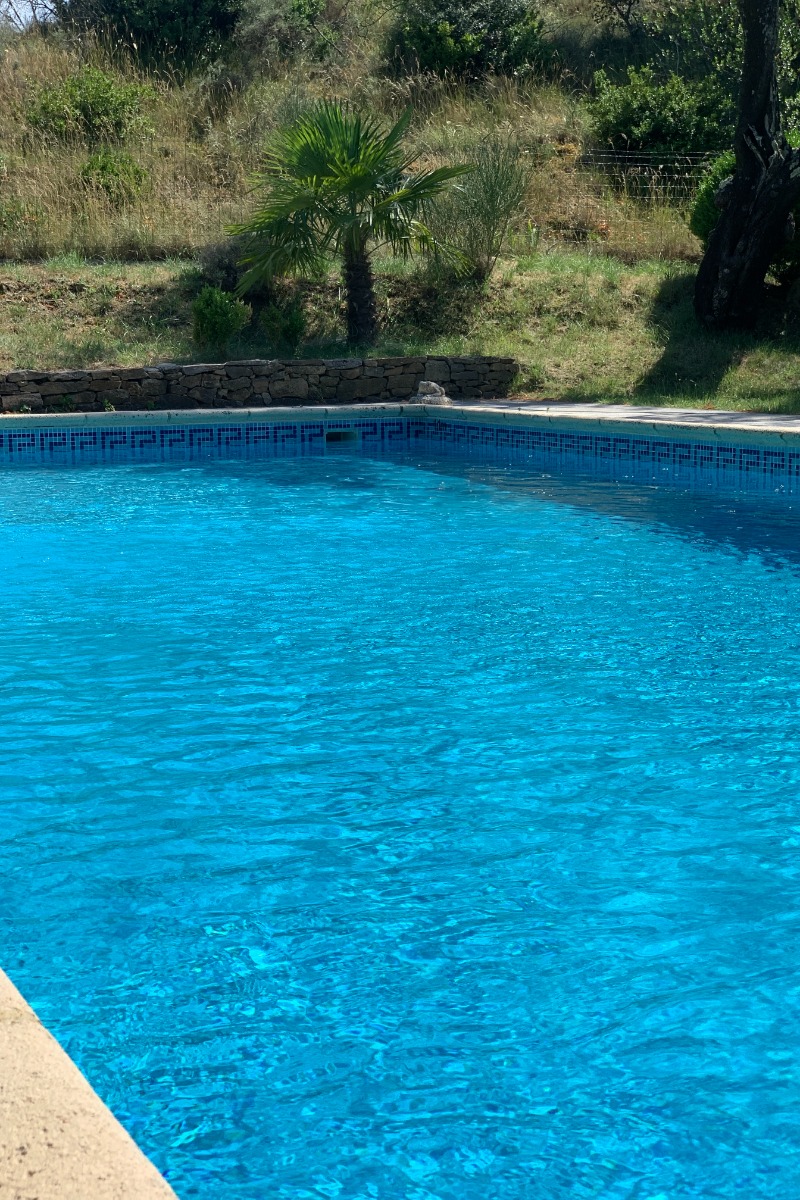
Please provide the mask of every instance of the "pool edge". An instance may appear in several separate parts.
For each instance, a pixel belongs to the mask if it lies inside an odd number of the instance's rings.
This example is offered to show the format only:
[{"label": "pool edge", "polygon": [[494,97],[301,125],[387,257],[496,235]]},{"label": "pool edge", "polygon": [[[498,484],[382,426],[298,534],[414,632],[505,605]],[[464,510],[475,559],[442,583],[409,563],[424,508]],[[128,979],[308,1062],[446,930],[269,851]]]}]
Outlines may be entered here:
[{"label": "pool edge", "polygon": [[272,424],[301,423],[310,419],[338,421],[376,417],[419,417],[524,428],[548,426],[629,434],[634,430],[656,433],[659,437],[714,442],[733,436],[743,443],[800,443],[800,418],[717,410],[646,410],[624,405],[594,406],[544,403],[513,407],[510,401],[433,404],[410,402],[197,409],[121,410],[110,412],[40,413],[7,413],[0,415],[0,429],[152,427],[176,425],[225,425],[246,424],[253,421]]},{"label": "pool edge", "polygon": [[174,1192],[118,1121],[7,976],[0,969],[0,1191],[11,1200],[121,1200],[177,1200]]}]

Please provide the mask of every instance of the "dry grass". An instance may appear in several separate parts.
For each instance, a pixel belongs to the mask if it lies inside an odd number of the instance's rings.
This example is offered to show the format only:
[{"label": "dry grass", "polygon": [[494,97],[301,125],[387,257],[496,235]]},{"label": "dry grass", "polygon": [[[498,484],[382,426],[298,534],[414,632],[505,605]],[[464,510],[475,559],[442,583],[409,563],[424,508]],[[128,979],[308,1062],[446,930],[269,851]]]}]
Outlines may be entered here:
[{"label": "dry grass", "polygon": [[89,154],[86,145],[60,143],[31,129],[24,113],[36,89],[63,80],[87,61],[110,68],[99,47],[77,48],[32,37],[19,39],[4,50],[0,78],[0,257],[25,261],[67,253],[121,259],[147,259],[192,254],[198,247],[219,236],[221,229],[244,212],[247,171],[253,168],[243,151],[234,155],[204,128],[209,99],[192,87],[177,87],[146,79],[129,64],[115,74],[148,85],[147,120],[154,133],[131,143],[127,149],[148,173],[148,183],[140,198],[121,207],[111,203],[103,191],[87,187],[79,173]]},{"label": "dry grass", "polygon": [[[195,78],[184,82],[147,78],[130,61],[111,61],[103,47],[28,36],[7,42],[0,65],[0,257],[22,261],[73,253],[89,258],[136,260],[188,257],[246,214],[249,206],[248,183],[268,134],[324,95],[348,97],[391,120],[411,102],[419,113],[414,135],[421,160],[434,165],[465,154],[489,134],[514,139],[537,166],[527,203],[515,225],[517,251],[531,247],[531,236],[557,241],[605,243],[609,252],[629,257],[693,258],[697,248],[678,211],[659,202],[644,204],[618,194],[579,164],[586,133],[584,107],[569,91],[553,86],[490,78],[478,89],[432,79],[390,80],[375,71],[375,39],[354,40],[346,54],[324,69],[299,65],[281,78],[255,80],[242,89],[232,81]],[[85,186],[80,173],[89,152],[85,145],[65,145],[35,132],[26,119],[26,109],[39,88],[64,80],[86,61],[148,87],[146,118],[152,132],[126,146],[149,175],[143,195],[121,207],[110,203],[103,192]]]}]

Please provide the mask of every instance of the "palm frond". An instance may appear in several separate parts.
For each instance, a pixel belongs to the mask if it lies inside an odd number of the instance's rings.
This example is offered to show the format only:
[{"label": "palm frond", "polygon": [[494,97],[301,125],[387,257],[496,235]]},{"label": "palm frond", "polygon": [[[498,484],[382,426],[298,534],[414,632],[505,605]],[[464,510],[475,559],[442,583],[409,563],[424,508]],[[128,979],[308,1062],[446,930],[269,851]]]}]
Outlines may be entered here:
[{"label": "palm frond", "polygon": [[420,219],[426,204],[470,167],[462,165],[415,173],[404,143],[413,114],[409,108],[387,132],[378,119],[332,101],[324,101],[276,136],[267,148],[263,168],[253,181],[260,199],[251,217],[232,230],[249,238],[243,289],[272,274],[303,271],[317,265],[326,254],[364,252],[370,241],[392,246],[398,254],[435,251],[432,236]]}]

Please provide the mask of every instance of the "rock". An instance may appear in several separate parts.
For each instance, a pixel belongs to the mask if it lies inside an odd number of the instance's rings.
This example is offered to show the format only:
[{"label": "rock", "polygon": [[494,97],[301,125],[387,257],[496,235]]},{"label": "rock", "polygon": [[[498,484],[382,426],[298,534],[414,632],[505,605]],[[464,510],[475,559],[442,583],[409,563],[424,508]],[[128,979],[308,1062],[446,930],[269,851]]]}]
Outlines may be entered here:
[{"label": "rock", "polygon": [[452,403],[441,385],[433,381],[428,380],[424,380],[419,383],[415,399],[419,402],[430,404],[445,405]]},{"label": "rock", "polygon": [[28,393],[2,397],[2,410],[5,412],[12,412],[23,413],[43,410],[43,398],[41,393],[28,392]]}]

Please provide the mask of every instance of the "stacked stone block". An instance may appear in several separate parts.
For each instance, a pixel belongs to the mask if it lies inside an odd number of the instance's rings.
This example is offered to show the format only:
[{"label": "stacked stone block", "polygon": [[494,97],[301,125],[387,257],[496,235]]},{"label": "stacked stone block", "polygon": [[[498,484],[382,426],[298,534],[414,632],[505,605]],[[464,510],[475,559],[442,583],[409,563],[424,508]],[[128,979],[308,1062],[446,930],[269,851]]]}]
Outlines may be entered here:
[{"label": "stacked stone block", "polygon": [[165,409],[233,408],[372,402],[399,402],[413,399],[420,381],[431,380],[441,384],[451,398],[495,398],[507,395],[518,368],[514,359],[490,357],[419,357],[408,358],[296,360],[248,360],[221,364],[161,365],[153,367],[63,371],[13,371],[0,376],[0,397],[4,411],[56,412]]}]

